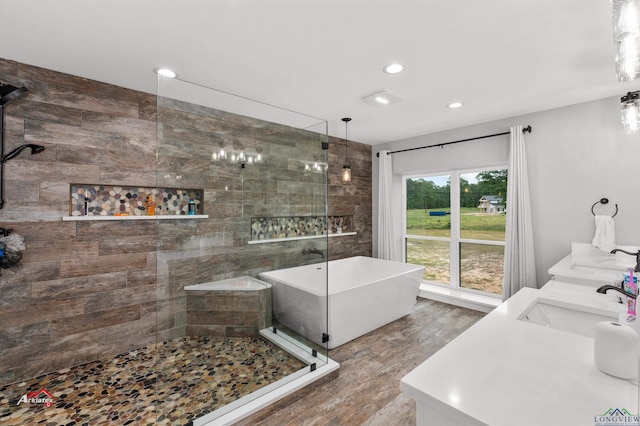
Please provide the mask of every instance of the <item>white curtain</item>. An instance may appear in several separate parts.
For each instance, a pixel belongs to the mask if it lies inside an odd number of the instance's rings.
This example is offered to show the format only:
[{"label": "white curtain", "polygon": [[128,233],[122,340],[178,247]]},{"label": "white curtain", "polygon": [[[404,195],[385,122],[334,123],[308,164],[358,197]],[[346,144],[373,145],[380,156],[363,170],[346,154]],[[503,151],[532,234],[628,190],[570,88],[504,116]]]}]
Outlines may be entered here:
[{"label": "white curtain", "polygon": [[509,164],[507,195],[506,235],[505,248],[503,297],[504,301],[517,292],[520,288],[527,287],[537,288],[532,221],[524,136],[521,125],[510,128],[510,141]]},{"label": "white curtain", "polygon": [[379,151],[379,178],[378,187],[379,191],[378,206],[378,235],[377,252],[378,258],[383,259],[397,261],[403,261],[399,244],[399,228],[400,218],[397,206],[393,199],[392,164],[392,158],[388,151]]}]

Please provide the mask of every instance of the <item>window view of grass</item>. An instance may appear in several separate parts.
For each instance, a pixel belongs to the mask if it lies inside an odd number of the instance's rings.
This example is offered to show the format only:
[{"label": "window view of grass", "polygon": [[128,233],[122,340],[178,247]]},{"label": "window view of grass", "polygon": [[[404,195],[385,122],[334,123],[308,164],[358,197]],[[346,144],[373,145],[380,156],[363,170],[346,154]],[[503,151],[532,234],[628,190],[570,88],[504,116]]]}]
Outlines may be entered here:
[{"label": "window view of grass", "polygon": [[[460,287],[489,292],[495,294],[502,294],[502,286],[504,262],[504,247],[484,244],[461,243],[460,269],[461,273]],[[423,279],[444,284],[450,284],[450,246],[449,241],[424,240],[407,238],[407,262],[426,266]],[[496,214],[478,213],[476,209],[468,208],[461,208],[461,236],[465,239],[496,241],[505,241],[505,214]],[[442,217],[428,215],[430,210],[409,210],[407,214],[407,233],[413,235],[439,237],[450,237],[450,215]]]},{"label": "window view of grass", "polygon": [[[507,170],[494,170],[494,171],[460,174],[460,238],[464,240],[479,240],[472,242],[460,242],[460,287],[498,294],[502,294],[502,288],[504,257],[504,246],[478,243],[480,241],[505,241],[506,213],[505,215]],[[407,262],[425,265],[424,280],[445,284],[450,284],[450,241],[424,240],[410,237],[417,236],[451,238],[450,176],[434,176],[407,180],[406,232],[409,236],[406,241]]]},{"label": "window view of grass", "polygon": [[[505,241],[505,232],[506,216],[503,214],[490,214],[479,212],[477,208],[462,207],[460,214],[461,238],[495,241]],[[429,212],[436,212],[441,211],[450,212],[449,208],[441,209],[415,210],[407,210],[406,215],[406,221],[407,233],[413,235],[440,237],[450,237],[451,218],[449,213],[443,216],[430,216]]]},{"label": "window view of grass", "polygon": [[406,242],[407,262],[425,266],[423,278],[425,280],[446,284],[450,284],[450,245],[448,241],[440,241],[416,239],[407,238]]},{"label": "window view of grass", "polygon": [[460,287],[488,292],[495,294],[502,294],[503,287],[504,251],[504,247],[492,245],[465,243],[460,243],[461,252],[460,259]]}]

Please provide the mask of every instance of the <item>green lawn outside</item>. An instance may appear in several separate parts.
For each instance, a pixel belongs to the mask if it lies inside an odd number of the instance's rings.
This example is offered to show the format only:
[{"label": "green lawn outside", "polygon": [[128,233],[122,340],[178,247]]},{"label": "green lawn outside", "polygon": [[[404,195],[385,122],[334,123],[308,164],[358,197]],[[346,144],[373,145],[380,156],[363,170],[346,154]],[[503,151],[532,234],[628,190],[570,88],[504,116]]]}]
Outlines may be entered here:
[{"label": "green lawn outside", "polygon": [[[505,237],[506,216],[503,214],[485,214],[476,208],[461,208],[461,238],[497,241],[504,241]],[[450,237],[451,216],[429,216],[429,211],[442,211],[449,212],[451,209],[443,208],[441,209],[423,209],[407,210],[407,233],[413,235],[443,237]]]}]

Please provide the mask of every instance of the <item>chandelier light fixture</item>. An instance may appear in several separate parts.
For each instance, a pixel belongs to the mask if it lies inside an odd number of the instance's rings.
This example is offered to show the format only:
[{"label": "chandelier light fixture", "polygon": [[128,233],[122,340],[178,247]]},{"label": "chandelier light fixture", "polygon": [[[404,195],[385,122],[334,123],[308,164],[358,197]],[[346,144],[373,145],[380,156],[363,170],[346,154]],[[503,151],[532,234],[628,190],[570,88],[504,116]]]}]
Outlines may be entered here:
[{"label": "chandelier light fixture", "polygon": [[626,81],[633,80],[640,77],[640,0],[612,0],[613,6],[613,35],[614,39],[616,72],[619,81]]},{"label": "chandelier light fixture", "polygon": [[623,125],[626,133],[629,134],[637,134],[640,129],[640,91],[633,92],[629,92],[621,98],[621,116]]},{"label": "chandelier light fixture", "polygon": [[305,162],[303,171],[306,173],[323,173],[328,169],[328,165],[324,162],[323,162],[313,161],[315,162],[309,163]]},{"label": "chandelier light fixture", "polygon": [[231,163],[240,163],[244,169],[245,164],[262,163],[264,160],[262,155],[258,153],[250,154],[246,154],[242,151],[239,152],[229,151],[222,148],[217,151],[214,151],[211,156],[213,161],[228,161]]},{"label": "chandelier light fixture", "polygon": [[351,182],[351,171],[350,167],[348,163],[348,124],[352,119],[348,117],[342,118],[342,120],[345,124],[345,163],[343,167],[342,176],[342,182]]}]

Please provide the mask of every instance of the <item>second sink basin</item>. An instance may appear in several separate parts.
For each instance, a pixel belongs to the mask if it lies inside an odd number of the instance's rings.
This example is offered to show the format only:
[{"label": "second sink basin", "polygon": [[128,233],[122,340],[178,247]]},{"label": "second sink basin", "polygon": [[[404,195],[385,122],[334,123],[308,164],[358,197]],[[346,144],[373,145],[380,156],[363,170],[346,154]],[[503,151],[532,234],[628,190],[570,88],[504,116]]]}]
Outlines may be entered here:
[{"label": "second sink basin", "polygon": [[602,321],[608,321],[617,322],[619,319],[619,313],[615,311],[596,308],[563,302],[555,300],[543,298],[538,298],[517,318],[520,320],[563,331],[593,338],[596,324]]}]

